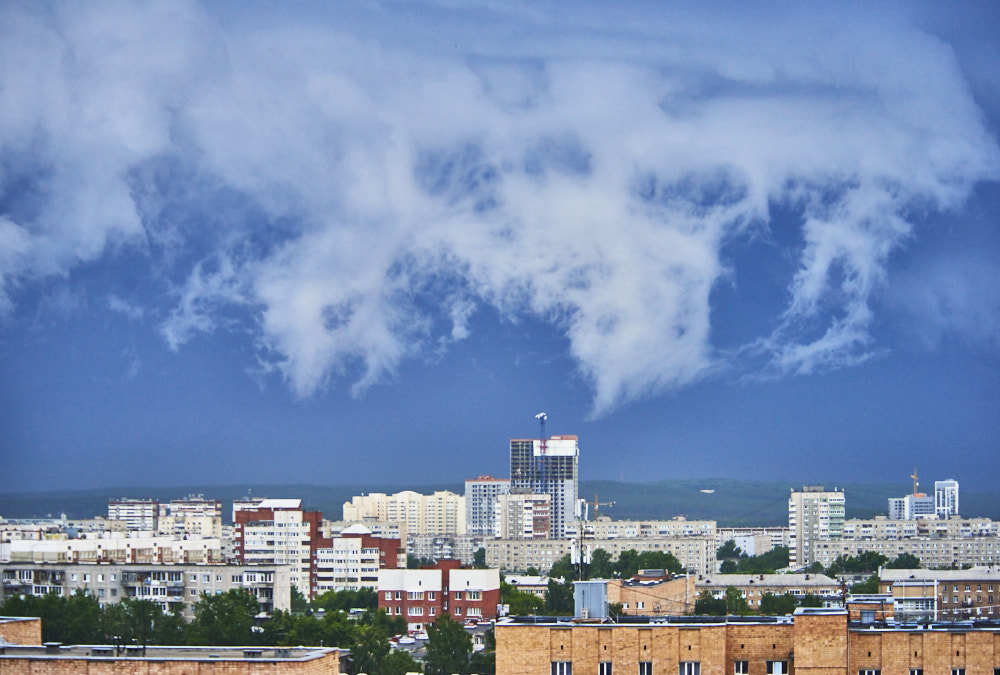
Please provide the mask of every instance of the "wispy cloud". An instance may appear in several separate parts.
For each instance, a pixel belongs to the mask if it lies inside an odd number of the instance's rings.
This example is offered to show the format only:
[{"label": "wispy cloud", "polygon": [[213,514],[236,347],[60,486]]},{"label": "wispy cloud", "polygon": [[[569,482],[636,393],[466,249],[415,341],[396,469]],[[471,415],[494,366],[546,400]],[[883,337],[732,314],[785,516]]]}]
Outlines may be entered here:
[{"label": "wispy cloud", "polygon": [[[731,239],[767,225],[775,202],[801,213],[804,245],[774,332],[755,343],[778,373],[802,373],[859,362],[871,353],[872,298],[885,284],[888,258],[913,234],[912,212],[959,209],[976,182],[1000,175],[1000,156],[948,46],[913,27],[905,16],[805,15],[724,18],[686,13],[579,11],[496,12],[487,23],[476,8],[426,7],[422,13],[344,9],[349,16],[293,20],[270,16],[211,17],[194,4],[168,3],[143,6],[61,6],[51,13],[7,6],[0,17],[0,147],[6,157],[37,156],[18,176],[0,176],[0,192],[17,181],[37,181],[42,196],[33,212],[0,220],[0,303],[10,304],[12,284],[70,269],[151,231],[170,231],[175,246],[186,245],[169,222],[170,204],[144,211],[127,179],[142,164],[168,157],[251,201],[262,215],[228,233],[188,269],[162,333],[173,349],[215,326],[232,303],[250,310],[262,358],[303,397],[345,374],[359,391],[393,371],[403,359],[441,341],[467,337],[475,305],[490,304],[507,318],[537,315],[564,332],[600,415],[629,400],[696,381],[719,363],[711,342],[711,289],[724,273],[719,250]],[[441,286],[448,290],[428,299],[420,294]]]},{"label": "wispy cloud", "polygon": [[108,307],[111,311],[122,314],[131,321],[138,321],[142,319],[144,315],[144,308],[128,301],[115,294],[109,294],[107,300]]}]

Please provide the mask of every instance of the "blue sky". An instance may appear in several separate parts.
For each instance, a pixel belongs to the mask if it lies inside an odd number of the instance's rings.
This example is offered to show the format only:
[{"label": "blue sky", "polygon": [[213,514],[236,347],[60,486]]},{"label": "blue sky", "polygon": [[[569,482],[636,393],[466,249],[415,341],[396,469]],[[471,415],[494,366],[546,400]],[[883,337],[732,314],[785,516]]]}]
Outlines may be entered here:
[{"label": "blue sky", "polygon": [[1000,466],[1000,189],[998,16],[990,3],[885,5],[877,11],[826,6],[597,4],[417,3],[302,4],[290,15],[269,5],[169,3],[6,4],[0,14],[0,446],[8,488],[246,482],[432,482],[506,471],[506,438],[534,433],[533,413],[548,410],[551,431],[581,435],[584,478],[646,479],[721,476],[799,480],[898,480],[905,490],[909,471],[983,487]]}]

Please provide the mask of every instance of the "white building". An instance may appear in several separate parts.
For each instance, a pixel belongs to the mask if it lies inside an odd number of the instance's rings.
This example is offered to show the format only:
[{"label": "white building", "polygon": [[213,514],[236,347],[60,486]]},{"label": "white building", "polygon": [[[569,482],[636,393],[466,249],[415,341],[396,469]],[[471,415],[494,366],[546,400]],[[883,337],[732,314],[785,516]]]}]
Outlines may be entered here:
[{"label": "white building", "polygon": [[466,531],[466,510],[465,497],[448,491],[437,491],[429,495],[425,495],[412,491],[403,491],[395,494],[373,493],[354,497],[343,505],[343,521],[373,521],[393,523],[397,522],[406,524],[407,535],[443,534],[454,535],[464,535]]},{"label": "white building", "polygon": [[159,507],[158,501],[122,498],[108,501],[108,520],[123,521],[129,530],[136,530],[153,532],[157,530]]},{"label": "white building", "polygon": [[178,539],[171,536],[125,536],[119,534],[75,539],[19,540],[3,545],[3,553],[0,558],[14,562],[60,563],[219,563],[223,561],[220,539],[211,538]]},{"label": "white building", "polygon": [[550,537],[551,517],[551,498],[549,494],[533,494],[516,491],[499,495],[495,502],[494,537],[511,539],[546,539]]},{"label": "white building", "polygon": [[158,526],[158,534],[173,534],[179,536],[221,537],[222,533],[221,503],[217,500],[209,500],[200,495],[177,500],[159,505]]},{"label": "white building", "polygon": [[944,519],[959,515],[959,484],[957,480],[953,479],[939,481],[935,481],[935,509],[938,517]]},{"label": "white building", "polygon": [[578,478],[579,448],[578,437],[574,435],[560,435],[542,439],[511,439],[509,443],[511,488],[520,488],[536,494],[548,494],[551,499],[551,537],[556,538],[566,537],[566,529],[576,517],[578,509]]},{"label": "white building", "polygon": [[845,497],[843,491],[827,491],[821,486],[804,486],[801,491],[792,490],[788,503],[789,545],[789,563],[792,567],[810,564],[816,560],[813,551],[813,542],[819,539],[838,539],[842,533],[845,517]]},{"label": "white building", "polygon": [[495,507],[498,496],[509,493],[510,489],[510,480],[496,478],[486,475],[481,475],[474,479],[465,480],[466,533],[473,536],[492,536],[496,528],[495,521]]},{"label": "white building", "polygon": [[932,517],[936,514],[935,498],[922,493],[917,493],[898,498],[888,498],[888,505],[889,518],[895,520],[913,520],[921,518]]},{"label": "white building", "polygon": [[290,583],[307,597],[313,597],[312,570],[314,563],[314,553],[319,540],[322,515],[319,511],[303,511],[300,499],[263,499],[256,503],[256,508],[242,508],[235,513],[235,539],[236,559],[240,564],[253,565],[291,565]]}]

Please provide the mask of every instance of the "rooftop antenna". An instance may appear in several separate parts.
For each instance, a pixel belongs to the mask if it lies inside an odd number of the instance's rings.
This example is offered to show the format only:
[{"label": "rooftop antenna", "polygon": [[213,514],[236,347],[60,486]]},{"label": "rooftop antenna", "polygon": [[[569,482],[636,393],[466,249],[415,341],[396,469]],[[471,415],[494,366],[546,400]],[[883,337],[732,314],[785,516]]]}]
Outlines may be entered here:
[{"label": "rooftop antenna", "polygon": [[915,497],[918,493],[918,488],[919,484],[918,479],[917,468],[915,467],[913,472],[910,476],[913,482],[913,494]]}]

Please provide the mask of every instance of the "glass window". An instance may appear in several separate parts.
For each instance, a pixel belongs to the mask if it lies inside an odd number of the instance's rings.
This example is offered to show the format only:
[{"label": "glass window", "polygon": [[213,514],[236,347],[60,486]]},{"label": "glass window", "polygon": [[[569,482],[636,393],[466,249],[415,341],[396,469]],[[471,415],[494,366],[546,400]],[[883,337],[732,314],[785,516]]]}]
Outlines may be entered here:
[{"label": "glass window", "polygon": [[749,671],[748,665],[748,661],[734,661],[734,675],[748,675]]},{"label": "glass window", "polygon": [[679,675],[700,675],[700,662],[679,662]]},{"label": "glass window", "polygon": [[572,675],[572,663],[568,661],[551,661],[550,675]]},{"label": "glass window", "polygon": [[612,662],[608,661],[599,662],[599,666],[598,675],[613,675],[613,666]]},{"label": "glass window", "polygon": [[638,671],[639,675],[652,675],[653,672],[652,667],[652,661],[640,661],[638,665]]},{"label": "glass window", "polygon": [[788,675],[788,661],[767,661],[767,675]]}]

